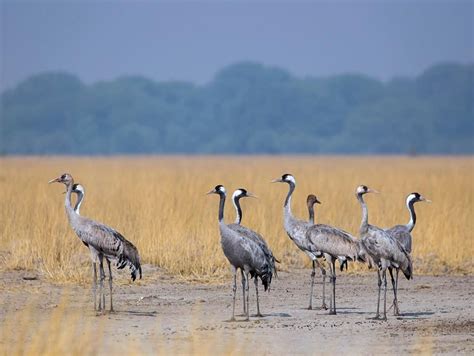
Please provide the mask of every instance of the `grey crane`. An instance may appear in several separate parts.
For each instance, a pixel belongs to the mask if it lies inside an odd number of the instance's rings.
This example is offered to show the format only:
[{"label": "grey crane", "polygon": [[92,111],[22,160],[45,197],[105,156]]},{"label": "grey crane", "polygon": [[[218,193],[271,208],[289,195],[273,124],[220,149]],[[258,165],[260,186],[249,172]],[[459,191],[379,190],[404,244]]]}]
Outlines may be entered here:
[{"label": "grey crane", "polygon": [[[307,206],[309,215],[309,219],[308,221],[313,225],[315,222],[314,215],[315,217],[314,210],[314,206],[317,202],[317,204],[321,204],[321,203],[315,195],[311,194],[309,194],[307,198]],[[348,261],[347,257],[341,256],[336,257],[338,258],[340,265],[340,270],[343,271],[345,266],[346,270],[347,270],[348,266]]]},{"label": "grey crane", "polygon": [[291,211],[291,198],[296,186],[296,181],[293,175],[289,174],[283,174],[281,178],[274,179],[272,182],[288,183],[289,187],[289,191],[285,200],[283,209],[284,227],[290,239],[295,243],[298,248],[307,254],[312,261],[311,285],[310,294],[310,300],[308,309],[313,309],[312,304],[315,272],[316,266],[321,270],[323,288],[322,309],[327,309],[325,302],[325,287],[326,271],[317,259],[323,256],[319,251],[318,252],[306,236],[306,232],[313,224],[310,222],[297,219],[294,217]]},{"label": "grey crane", "polygon": [[[83,202],[85,195],[85,189],[82,185],[78,183],[73,183],[72,193],[76,193],[77,197],[76,203],[74,207],[74,212],[80,215],[80,208]],[[95,256],[95,252],[91,251],[91,256],[94,275],[93,276],[93,284],[92,289],[93,287],[94,303],[94,310],[97,310],[96,297],[97,271],[97,264]],[[105,310],[105,296],[103,295],[99,302],[99,311],[102,307],[103,304]],[[112,280],[111,269],[109,268],[109,280]],[[105,256],[108,265],[110,268],[110,260]],[[89,248],[89,246],[86,242],[82,241],[85,246]],[[64,194],[68,193],[66,191]]]},{"label": "grey crane", "polygon": [[[321,253],[322,253],[329,264],[330,268],[330,280],[332,283],[332,294],[330,302],[330,309],[329,314],[336,315],[336,298],[335,294],[336,276],[335,261],[339,259],[341,264],[341,270],[343,269],[343,265],[349,260],[355,261],[362,258],[359,255],[360,248],[359,241],[350,234],[341,229],[331,226],[323,224],[314,224],[306,230],[306,237],[314,248]],[[308,209],[310,203],[315,200],[317,201],[316,197],[308,196]],[[314,222],[314,214],[310,213],[310,220],[312,214]]]},{"label": "grey crane", "polygon": [[[406,199],[406,205],[408,210],[410,214],[410,221],[405,225],[397,225],[390,228],[385,229],[391,236],[398,240],[408,253],[411,254],[412,250],[412,238],[411,233],[415,226],[416,222],[416,214],[414,208],[414,204],[417,202],[424,202],[431,203],[431,201],[427,199],[417,192],[413,192],[408,195]],[[399,270],[397,267],[395,270],[395,279],[393,273],[393,267],[388,268],[391,279],[394,294],[393,307],[394,315],[398,316],[400,312],[399,311],[398,300],[397,296],[398,290],[398,278]]]},{"label": "grey crane", "polygon": [[218,220],[221,238],[221,244],[224,254],[228,260],[232,267],[233,279],[233,304],[231,321],[235,321],[235,302],[237,286],[236,283],[236,273],[239,268],[244,271],[243,276],[244,276],[246,295],[246,320],[249,320],[249,275],[255,278],[259,277],[266,291],[269,287],[272,279],[273,270],[272,266],[264,252],[258,243],[229,227],[224,221],[224,210],[226,195],[226,191],[223,185],[218,185],[206,194],[218,194],[220,198],[219,203]]},{"label": "grey crane", "polygon": [[[123,237],[120,233],[108,226],[87,218],[83,217],[76,212],[72,206],[71,201],[71,197],[74,185],[74,179],[70,174],[64,173],[59,177],[51,180],[49,183],[63,183],[66,187],[65,207],[69,222],[71,226],[82,242],[89,248],[94,266],[93,286],[94,300],[94,310],[105,311],[105,296],[103,288],[103,283],[105,279],[105,274],[103,266],[103,262],[104,256],[108,264],[109,274],[110,304],[110,311],[113,311],[112,283],[112,275],[110,261],[115,261],[119,270],[127,266],[131,269],[131,277],[134,282],[138,274],[142,279],[142,272],[139,255],[138,251],[134,245]],[[97,273],[95,267],[95,262],[98,262],[100,271],[99,288],[99,305],[97,310],[96,305]]]},{"label": "grey crane", "polygon": [[[246,227],[241,225],[241,221],[243,217],[242,210],[240,204],[240,199],[246,197],[252,197],[256,198],[257,197],[243,188],[239,188],[233,193],[232,198],[233,203],[236,211],[236,218],[234,224],[227,225],[232,229],[258,244],[264,253],[267,260],[273,272],[276,274],[275,262],[279,261],[275,259],[271,250],[268,246],[266,242],[261,235],[254,231]],[[256,293],[257,305],[257,312],[256,316],[260,317],[264,316],[260,312],[259,304],[258,283],[258,279],[256,275],[254,279]],[[245,280],[243,274],[244,272],[241,268],[242,278],[242,284]],[[245,301],[245,289],[243,285],[244,299]],[[244,302],[244,314],[246,313],[245,306]]]},{"label": "grey crane", "polygon": [[374,265],[377,267],[378,281],[378,292],[377,311],[374,319],[380,319],[380,301],[381,287],[383,282],[384,296],[384,307],[383,320],[387,320],[386,313],[386,292],[387,288],[386,271],[389,267],[401,269],[405,276],[408,280],[412,278],[412,261],[410,255],[400,243],[388,233],[384,230],[368,223],[368,210],[362,195],[369,193],[379,193],[375,190],[371,189],[364,185],[356,187],[356,196],[362,208],[362,218],[359,232],[361,240],[361,253],[368,257],[369,265]]}]

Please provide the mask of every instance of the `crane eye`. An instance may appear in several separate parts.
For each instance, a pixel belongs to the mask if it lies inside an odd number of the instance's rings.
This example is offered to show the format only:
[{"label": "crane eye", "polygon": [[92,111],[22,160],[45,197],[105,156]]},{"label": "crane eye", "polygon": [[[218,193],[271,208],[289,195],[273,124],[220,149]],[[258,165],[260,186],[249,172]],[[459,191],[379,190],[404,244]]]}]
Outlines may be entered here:
[{"label": "crane eye", "polygon": [[61,179],[65,179],[66,177],[66,175],[64,173],[61,177]]}]

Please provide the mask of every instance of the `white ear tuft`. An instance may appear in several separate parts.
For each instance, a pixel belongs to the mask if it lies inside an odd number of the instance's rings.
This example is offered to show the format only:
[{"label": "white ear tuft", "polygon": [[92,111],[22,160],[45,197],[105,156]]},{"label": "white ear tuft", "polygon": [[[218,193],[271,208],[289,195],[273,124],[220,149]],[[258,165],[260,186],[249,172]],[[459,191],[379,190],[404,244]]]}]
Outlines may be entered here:
[{"label": "white ear tuft", "polygon": [[286,179],[289,181],[293,182],[292,183],[296,184],[296,180],[295,179],[292,175],[288,175]]},{"label": "white ear tuft", "polygon": [[242,194],[243,193],[242,190],[238,189],[234,191],[232,198],[234,198]]},{"label": "white ear tuft", "polygon": [[409,202],[416,199],[416,198],[415,194],[409,194],[407,197],[406,202],[407,207],[409,203]]}]

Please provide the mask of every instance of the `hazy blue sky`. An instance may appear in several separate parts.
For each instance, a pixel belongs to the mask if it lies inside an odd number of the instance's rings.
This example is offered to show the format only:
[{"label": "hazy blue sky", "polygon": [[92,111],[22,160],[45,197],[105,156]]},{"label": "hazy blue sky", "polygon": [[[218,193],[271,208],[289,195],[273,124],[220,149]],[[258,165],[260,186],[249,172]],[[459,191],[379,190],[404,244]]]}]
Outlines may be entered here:
[{"label": "hazy blue sky", "polygon": [[299,76],[312,75],[316,76],[355,71],[386,79],[396,75],[415,75],[433,63],[449,60],[463,62],[474,61],[473,28],[473,1],[364,1],[248,2],[244,1],[226,2],[76,1],[1,1],[1,88],[10,87],[31,74],[47,70],[65,70],[76,74],[86,82],[113,78],[126,74],[141,74],[157,80],[179,79],[201,83],[208,82],[219,68],[239,60],[252,60],[285,68]]}]

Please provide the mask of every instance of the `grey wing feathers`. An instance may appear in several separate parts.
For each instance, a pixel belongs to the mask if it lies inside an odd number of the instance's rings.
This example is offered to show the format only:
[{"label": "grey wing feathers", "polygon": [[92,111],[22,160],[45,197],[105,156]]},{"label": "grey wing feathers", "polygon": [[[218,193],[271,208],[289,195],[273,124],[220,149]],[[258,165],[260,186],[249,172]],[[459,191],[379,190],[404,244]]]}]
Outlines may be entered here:
[{"label": "grey wing feathers", "polygon": [[276,275],[275,262],[279,262],[274,256],[272,252],[268,246],[266,242],[261,235],[254,231],[246,227],[239,224],[229,224],[229,228],[250,239],[256,243],[260,247],[267,258],[271,264],[273,269]]},{"label": "grey wing feathers", "polygon": [[381,229],[377,229],[370,227],[367,235],[361,241],[364,249],[366,250],[373,260],[375,264],[379,265],[383,259],[395,267],[401,269],[407,279],[411,279],[412,275],[412,262],[409,254],[402,245],[402,244],[385,231]]},{"label": "grey wing feathers", "polygon": [[91,246],[101,253],[110,260],[117,260],[117,268],[121,269],[128,265],[131,271],[131,275],[132,281],[136,279],[138,273],[140,278],[142,277],[142,273],[138,251],[132,243],[125,239],[125,237],[115,230],[103,224],[98,223],[89,219],[87,224],[83,224],[77,233],[83,242]]},{"label": "grey wing feathers", "polygon": [[123,253],[119,257],[117,264],[118,269],[121,269],[127,266],[131,269],[131,277],[134,282],[138,271],[139,278],[142,279],[142,271],[139,254],[137,248],[130,242],[124,238],[121,234],[117,232],[117,233],[123,240]]},{"label": "grey wing feathers", "polygon": [[243,270],[247,268],[253,278],[260,277],[265,290],[270,286],[274,270],[274,263],[273,256],[268,248],[266,253],[262,246],[261,242],[255,242],[255,237],[249,237],[251,230],[246,228],[236,227],[236,223],[226,226],[221,235],[224,239],[221,241],[224,253],[229,260],[235,267]]},{"label": "grey wing feathers", "polygon": [[342,230],[327,225],[317,224],[309,228],[306,235],[308,239],[311,243],[314,249],[328,254],[334,256],[344,256],[356,261],[359,257],[359,253],[360,249],[358,241],[348,233]]},{"label": "grey wing feathers", "polygon": [[409,229],[404,225],[397,225],[393,227],[385,230],[388,233],[400,243],[408,253],[412,253],[412,238]]}]

